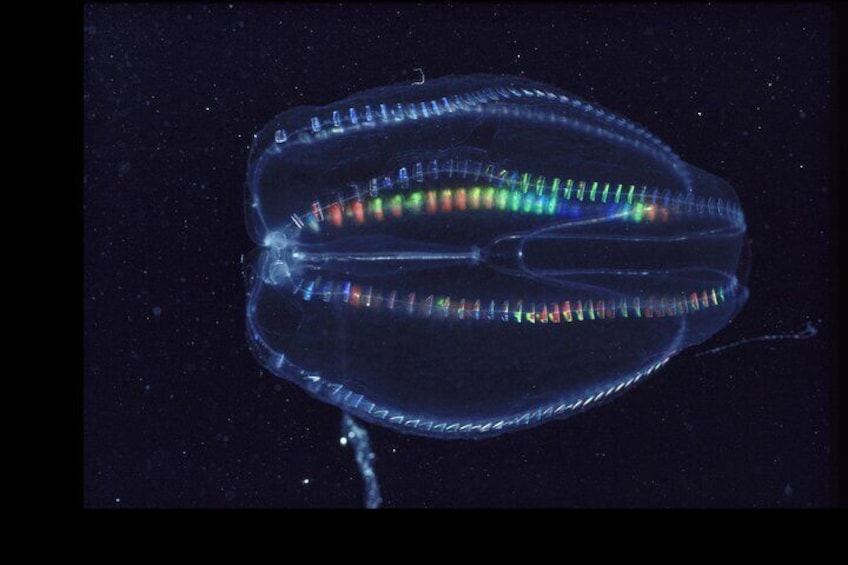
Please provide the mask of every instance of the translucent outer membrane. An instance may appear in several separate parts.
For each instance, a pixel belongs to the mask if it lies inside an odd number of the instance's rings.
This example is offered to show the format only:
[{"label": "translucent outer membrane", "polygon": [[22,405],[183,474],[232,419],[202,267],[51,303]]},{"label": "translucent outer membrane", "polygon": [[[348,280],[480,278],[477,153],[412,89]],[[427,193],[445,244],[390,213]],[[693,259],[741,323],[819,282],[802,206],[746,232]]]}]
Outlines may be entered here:
[{"label": "translucent outer membrane", "polygon": [[269,370],[354,415],[410,433],[440,437],[477,438],[517,429],[587,409],[628,389],[684,348],[702,342],[726,324],[743,304],[748,292],[736,275],[744,240],[744,218],[734,191],[722,180],[685,163],[652,134],[621,117],[548,86],[521,78],[476,75],[435,80],[420,86],[394,86],[364,92],[325,107],[299,107],[279,115],[256,136],[247,177],[247,224],[258,247],[248,264],[247,334],[254,353]]}]

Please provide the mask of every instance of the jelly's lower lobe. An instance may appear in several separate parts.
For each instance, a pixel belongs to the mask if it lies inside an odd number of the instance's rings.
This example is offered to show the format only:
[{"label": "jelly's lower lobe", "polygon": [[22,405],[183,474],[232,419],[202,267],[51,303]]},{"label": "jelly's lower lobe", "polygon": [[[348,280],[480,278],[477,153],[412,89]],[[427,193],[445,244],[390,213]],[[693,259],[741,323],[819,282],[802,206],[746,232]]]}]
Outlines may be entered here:
[{"label": "jelly's lower lobe", "polygon": [[581,411],[626,390],[677,352],[716,333],[744,300],[744,291],[730,270],[738,259],[724,254],[725,239],[737,235],[732,225],[670,202],[667,219],[634,219],[636,207],[586,204],[541,226],[538,217],[482,208],[458,213],[415,213],[400,220],[331,226],[328,219],[316,230],[294,224],[268,240],[276,243],[258,251],[251,261],[248,302],[248,336],[261,361],[275,374],[299,383],[313,394],[365,419],[426,435],[453,437],[482,437]]}]

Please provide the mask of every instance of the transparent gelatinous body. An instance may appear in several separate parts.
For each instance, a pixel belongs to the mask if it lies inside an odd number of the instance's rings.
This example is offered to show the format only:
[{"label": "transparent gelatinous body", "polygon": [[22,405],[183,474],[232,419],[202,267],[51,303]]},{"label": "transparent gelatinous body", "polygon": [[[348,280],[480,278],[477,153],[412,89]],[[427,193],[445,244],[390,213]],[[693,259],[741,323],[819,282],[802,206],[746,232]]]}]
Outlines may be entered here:
[{"label": "transparent gelatinous body", "polygon": [[685,163],[652,134],[623,118],[549,86],[522,78],[473,75],[374,89],[323,107],[299,107],[281,114],[256,135],[248,169],[246,206],[248,230],[258,246],[247,265],[247,336],[257,357],[269,370],[353,415],[406,432],[438,437],[477,438],[526,427],[579,412],[625,391],[684,348],[700,343],[726,325],[748,296],[737,274],[744,242],[745,220],[734,191],[723,180]]}]

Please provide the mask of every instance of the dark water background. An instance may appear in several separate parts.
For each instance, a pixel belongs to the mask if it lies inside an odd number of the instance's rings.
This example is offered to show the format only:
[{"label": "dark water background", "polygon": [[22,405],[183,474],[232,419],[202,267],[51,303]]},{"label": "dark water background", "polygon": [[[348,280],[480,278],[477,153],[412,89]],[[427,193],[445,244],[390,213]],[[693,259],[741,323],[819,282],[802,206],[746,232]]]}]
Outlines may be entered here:
[{"label": "dark water background", "polygon": [[340,412],[261,370],[245,346],[240,256],[253,248],[243,225],[243,189],[251,135],[278,113],[292,106],[325,104],[370,87],[419,79],[418,66],[427,77],[482,72],[523,75],[555,85],[623,114],[658,135],[686,161],[727,179],[739,192],[752,240],[751,300],[736,320],[701,350],[751,336],[798,331],[811,319],[821,331],[814,340],[761,342],[697,358],[685,351],[646,383],[611,404],[571,419],[481,442],[425,440],[369,426],[387,507],[645,507],[820,507],[830,502],[830,231],[831,13],[827,7],[811,5],[746,6],[504,5],[112,5],[84,6],[84,505],[92,507],[359,507],[363,491],[351,453],[339,445]]}]

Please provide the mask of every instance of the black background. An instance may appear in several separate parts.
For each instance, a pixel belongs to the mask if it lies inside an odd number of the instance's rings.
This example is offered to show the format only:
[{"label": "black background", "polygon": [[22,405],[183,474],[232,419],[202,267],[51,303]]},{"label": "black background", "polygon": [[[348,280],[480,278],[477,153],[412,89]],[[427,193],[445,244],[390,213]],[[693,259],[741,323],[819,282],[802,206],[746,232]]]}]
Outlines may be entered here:
[{"label": "black background", "polygon": [[93,5],[83,7],[84,213],[84,505],[91,507],[359,507],[363,491],[351,452],[339,444],[340,412],[262,370],[246,348],[240,256],[253,248],[243,225],[244,181],[250,136],[279,112],[298,105],[323,105],[369,87],[418,80],[417,66],[429,77],[478,72],[522,75],[560,87],[627,116],[659,136],[685,160],[727,179],[737,190],[746,214],[752,248],[751,299],[737,319],[698,351],[754,336],[796,332],[810,319],[821,331],[814,339],[761,341],[698,358],[685,351],[646,383],[614,402],[574,418],[480,442],[423,439],[369,426],[386,507],[816,507],[830,504],[830,233],[831,11],[817,5],[422,5]]}]

